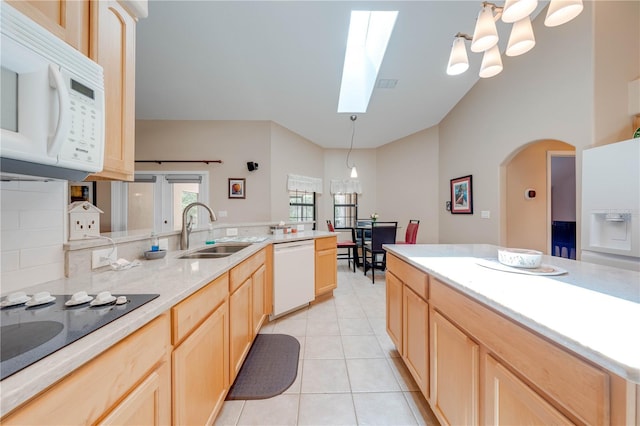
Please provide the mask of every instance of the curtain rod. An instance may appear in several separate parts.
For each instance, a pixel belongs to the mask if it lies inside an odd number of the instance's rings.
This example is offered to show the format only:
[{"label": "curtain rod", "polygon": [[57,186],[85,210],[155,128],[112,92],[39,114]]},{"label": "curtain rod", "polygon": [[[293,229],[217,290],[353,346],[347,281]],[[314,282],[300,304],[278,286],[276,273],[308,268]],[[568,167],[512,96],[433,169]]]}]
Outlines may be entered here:
[{"label": "curtain rod", "polygon": [[166,163],[207,163],[205,164],[213,163],[217,163],[222,164],[222,160],[135,160],[136,163],[155,163],[159,164]]}]

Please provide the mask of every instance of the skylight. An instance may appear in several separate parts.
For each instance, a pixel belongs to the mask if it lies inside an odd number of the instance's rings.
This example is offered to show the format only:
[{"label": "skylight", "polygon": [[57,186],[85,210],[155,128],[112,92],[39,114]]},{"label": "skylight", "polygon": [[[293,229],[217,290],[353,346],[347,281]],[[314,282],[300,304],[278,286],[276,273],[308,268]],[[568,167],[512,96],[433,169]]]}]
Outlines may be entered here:
[{"label": "skylight", "polygon": [[366,112],[368,105],[387,46],[397,17],[398,11],[352,11],[351,16],[339,99],[338,108],[338,113],[362,113]]}]

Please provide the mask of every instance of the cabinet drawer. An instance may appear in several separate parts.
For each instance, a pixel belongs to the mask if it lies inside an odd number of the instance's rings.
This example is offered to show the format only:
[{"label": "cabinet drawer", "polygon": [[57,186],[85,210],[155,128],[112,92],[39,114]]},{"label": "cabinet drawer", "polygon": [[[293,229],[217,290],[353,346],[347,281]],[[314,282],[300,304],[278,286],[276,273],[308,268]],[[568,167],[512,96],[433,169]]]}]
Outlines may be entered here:
[{"label": "cabinet drawer", "polygon": [[337,246],[337,237],[335,236],[331,236],[333,237],[319,238],[315,239],[315,250],[318,251],[336,248]]},{"label": "cabinet drawer", "polygon": [[428,275],[409,265],[392,254],[388,253],[387,256],[387,268],[406,285],[414,291],[419,296],[425,300],[428,300]]},{"label": "cabinet drawer", "polygon": [[485,307],[435,279],[431,278],[430,287],[430,304],[482,344],[491,353],[515,370],[519,376],[532,385],[581,422],[600,425],[609,424],[609,376],[604,372],[530,331],[497,313]]},{"label": "cabinet drawer", "polygon": [[172,308],[172,342],[175,346],[181,341],[224,301],[228,294],[229,279],[227,274],[225,273],[177,305]]},{"label": "cabinet drawer", "polygon": [[232,293],[243,283],[262,265],[266,263],[266,250],[264,249],[256,253],[231,270],[230,274],[229,293]]}]

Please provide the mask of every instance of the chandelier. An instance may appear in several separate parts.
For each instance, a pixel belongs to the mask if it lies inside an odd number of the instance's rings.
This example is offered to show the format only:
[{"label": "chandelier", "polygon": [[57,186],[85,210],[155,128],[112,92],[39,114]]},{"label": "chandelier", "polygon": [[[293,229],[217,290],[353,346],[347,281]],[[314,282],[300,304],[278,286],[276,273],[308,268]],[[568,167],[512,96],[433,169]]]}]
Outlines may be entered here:
[{"label": "chandelier", "polygon": [[[447,75],[457,75],[463,73],[469,68],[469,62],[465,42],[471,41],[470,48],[472,52],[479,53],[484,52],[479,74],[480,78],[488,78],[499,74],[503,68],[501,56],[498,45],[499,38],[495,22],[501,18],[503,22],[513,24],[505,53],[508,56],[517,56],[526,53],[535,46],[535,39],[532,27],[530,15],[536,8],[539,0],[506,0],[505,5],[501,7],[486,1],[482,2],[482,8],[479,13],[473,36],[459,32],[455,34],[447,68]],[[575,18],[583,9],[582,0],[551,0],[544,23],[548,28],[561,25]]]}]

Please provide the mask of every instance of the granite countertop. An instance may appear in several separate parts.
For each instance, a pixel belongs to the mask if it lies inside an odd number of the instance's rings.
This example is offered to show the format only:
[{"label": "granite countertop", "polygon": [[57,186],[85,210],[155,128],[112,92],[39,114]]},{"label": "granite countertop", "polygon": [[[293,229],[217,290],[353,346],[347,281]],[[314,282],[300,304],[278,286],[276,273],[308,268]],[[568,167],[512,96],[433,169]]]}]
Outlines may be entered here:
[{"label": "granite countertop", "polygon": [[57,381],[169,309],[213,280],[269,244],[326,237],[336,234],[322,231],[306,231],[289,234],[262,236],[256,238],[256,242],[244,249],[228,257],[215,259],[177,259],[181,255],[198,249],[168,252],[164,259],[142,260],[140,266],[121,271],[108,271],[52,281],[22,290],[30,294],[40,291],[48,291],[52,294],[71,294],[81,290],[94,294],[107,290],[114,294],[157,293],[159,297],[24,369],[8,377],[0,382],[0,417]]},{"label": "granite countertop", "polygon": [[629,381],[640,384],[640,341],[637,337],[640,320],[640,273],[631,271],[545,255],[541,263],[566,270],[567,274],[552,276],[536,276],[495,270],[478,264],[497,257],[497,246],[487,245],[387,245],[387,250],[428,274],[587,359]]}]

